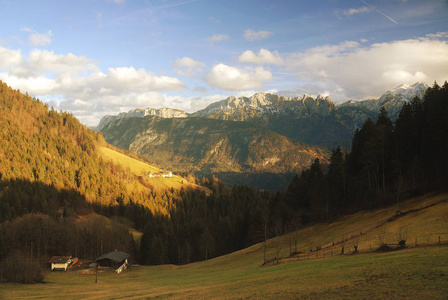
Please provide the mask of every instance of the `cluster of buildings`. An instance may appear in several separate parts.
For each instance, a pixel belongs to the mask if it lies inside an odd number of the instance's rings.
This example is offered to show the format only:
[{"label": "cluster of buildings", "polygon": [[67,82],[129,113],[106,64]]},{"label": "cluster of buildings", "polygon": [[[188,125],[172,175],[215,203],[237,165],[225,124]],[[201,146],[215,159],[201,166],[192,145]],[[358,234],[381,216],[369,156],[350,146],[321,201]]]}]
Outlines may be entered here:
[{"label": "cluster of buildings", "polygon": [[171,178],[173,177],[173,175],[171,171],[167,172],[152,173],[148,173],[148,176],[152,178],[156,177]]},{"label": "cluster of buildings", "polygon": [[[107,253],[96,258],[96,264],[97,268],[110,268],[116,272],[120,273],[125,270],[126,270],[129,265],[128,260],[130,254],[120,251],[115,250],[111,252]],[[72,256],[53,256],[50,261],[51,266],[51,270],[59,270],[66,271],[76,264],[78,262],[78,258],[72,258]]]}]

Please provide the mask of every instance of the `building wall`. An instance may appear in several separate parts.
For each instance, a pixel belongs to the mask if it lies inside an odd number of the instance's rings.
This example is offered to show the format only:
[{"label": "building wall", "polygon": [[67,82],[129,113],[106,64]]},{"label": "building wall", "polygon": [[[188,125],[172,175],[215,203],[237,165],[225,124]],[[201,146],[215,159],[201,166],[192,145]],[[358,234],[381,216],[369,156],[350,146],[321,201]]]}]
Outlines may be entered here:
[{"label": "building wall", "polygon": [[61,264],[63,263],[52,263],[51,266],[51,270],[58,269],[64,269],[66,272],[68,265],[67,263]]}]

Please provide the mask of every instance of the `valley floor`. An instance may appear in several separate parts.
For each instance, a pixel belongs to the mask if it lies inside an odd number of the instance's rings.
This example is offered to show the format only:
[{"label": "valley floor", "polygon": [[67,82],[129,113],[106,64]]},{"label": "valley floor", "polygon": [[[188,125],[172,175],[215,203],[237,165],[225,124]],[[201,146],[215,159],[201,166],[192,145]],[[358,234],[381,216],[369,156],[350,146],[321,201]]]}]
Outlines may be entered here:
[{"label": "valley floor", "polygon": [[[408,200],[400,210],[406,214],[395,219],[396,206],[370,212],[361,212],[344,218],[331,224],[320,224],[303,229],[297,232],[298,249],[304,252],[319,247],[323,250],[303,254],[299,257],[286,258],[277,263],[270,263],[263,266],[263,248],[261,244],[224,256],[207,261],[183,266],[135,266],[123,273],[100,272],[95,285],[95,274],[83,274],[72,272],[45,272],[45,284],[30,285],[0,284],[0,299],[140,299],[153,298],[200,299],[335,299],[448,299],[448,206],[447,195],[432,195]],[[381,237],[386,243],[395,243],[399,235],[407,237],[407,249],[382,253],[373,251]],[[267,257],[272,259],[279,248],[283,257],[289,257],[290,245],[286,237],[269,240]],[[359,253],[352,254],[354,244],[358,244]],[[340,255],[342,244],[345,248],[345,255]],[[284,243],[282,247],[278,247],[278,242]]]},{"label": "valley floor", "polygon": [[236,260],[221,265],[215,264],[211,267],[206,263],[198,263],[183,267],[166,266],[148,267],[135,267],[120,275],[111,272],[99,274],[97,285],[94,274],[84,275],[67,272],[47,272],[45,284],[31,285],[6,284],[0,285],[0,298],[5,299],[134,299],[157,298],[190,299],[238,299],[249,298],[284,299],[289,298],[316,299],[445,299],[448,295],[448,247],[443,246],[410,249],[386,253],[365,254],[349,256],[339,256],[327,259],[301,261],[262,267],[255,264],[241,264]]}]

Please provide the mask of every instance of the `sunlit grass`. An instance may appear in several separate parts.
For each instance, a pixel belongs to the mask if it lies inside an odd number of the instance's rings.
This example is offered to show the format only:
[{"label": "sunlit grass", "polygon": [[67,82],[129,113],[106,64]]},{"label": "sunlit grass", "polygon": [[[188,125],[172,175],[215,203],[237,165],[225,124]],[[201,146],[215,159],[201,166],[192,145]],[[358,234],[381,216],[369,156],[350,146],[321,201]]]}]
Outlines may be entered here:
[{"label": "sunlit grass", "polygon": [[[175,175],[171,178],[165,178],[159,177],[149,178],[148,173],[158,173],[162,171],[161,169],[141,161],[132,158],[111,149],[104,147],[98,147],[100,155],[105,159],[121,166],[126,170],[128,170],[137,176],[141,176],[141,180],[154,189],[158,191],[163,191],[167,189],[178,189],[189,186],[191,187],[205,189],[195,184],[189,182],[182,177]],[[128,184],[128,189],[136,189],[139,191],[144,191],[149,189],[140,183],[138,184]]]}]

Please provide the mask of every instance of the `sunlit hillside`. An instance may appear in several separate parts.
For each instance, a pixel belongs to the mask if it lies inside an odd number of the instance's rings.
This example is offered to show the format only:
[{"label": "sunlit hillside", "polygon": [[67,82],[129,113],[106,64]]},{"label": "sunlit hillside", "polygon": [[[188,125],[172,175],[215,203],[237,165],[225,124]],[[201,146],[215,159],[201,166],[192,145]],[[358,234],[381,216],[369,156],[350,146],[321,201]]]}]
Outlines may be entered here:
[{"label": "sunlit hillside", "polygon": [[150,174],[162,174],[171,172],[167,170],[165,171],[159,168],[128,156],[106,147],[98,147],[99,153],[102,158],[107,161],[111,161],[129,171],[140,178],[139,185],[128,184],[128,188],[132,189],[136,188],[140,191],[150,188],[158,191],[162,191],[170,188],[177,189],[190,187],[194,188],[198,188],[210,193],[211,191],[194,183],[190,182],[184,178],[173,173],[171,177],[166,177],[158,176],[150,177]]},{"label": "sunlit hillside", "polygon": [[[58,213],[68,207],[72,210],[85,209],[88,205],[108,207],[133,204],[140,205],[154,213],[167,214],[167,199],[161,199],[160,191],[171,188],[178,189],[189,186],[197,187],[180,177],[147,179],[144,173],[161,171],[160,170],[107,148],[101,134],[89,130],[72,115],[66,112],[59,112],[40,101],[11,88],[0,81],[0,191],[4,191],[0,196],[0,222],[13,219],[31,212],[41,212],[55,217]],[[54,194],[60,192],[77,194],[77,198],[71,197],[62,197]],[[35,184],[34,189],[27,186]]]}]

